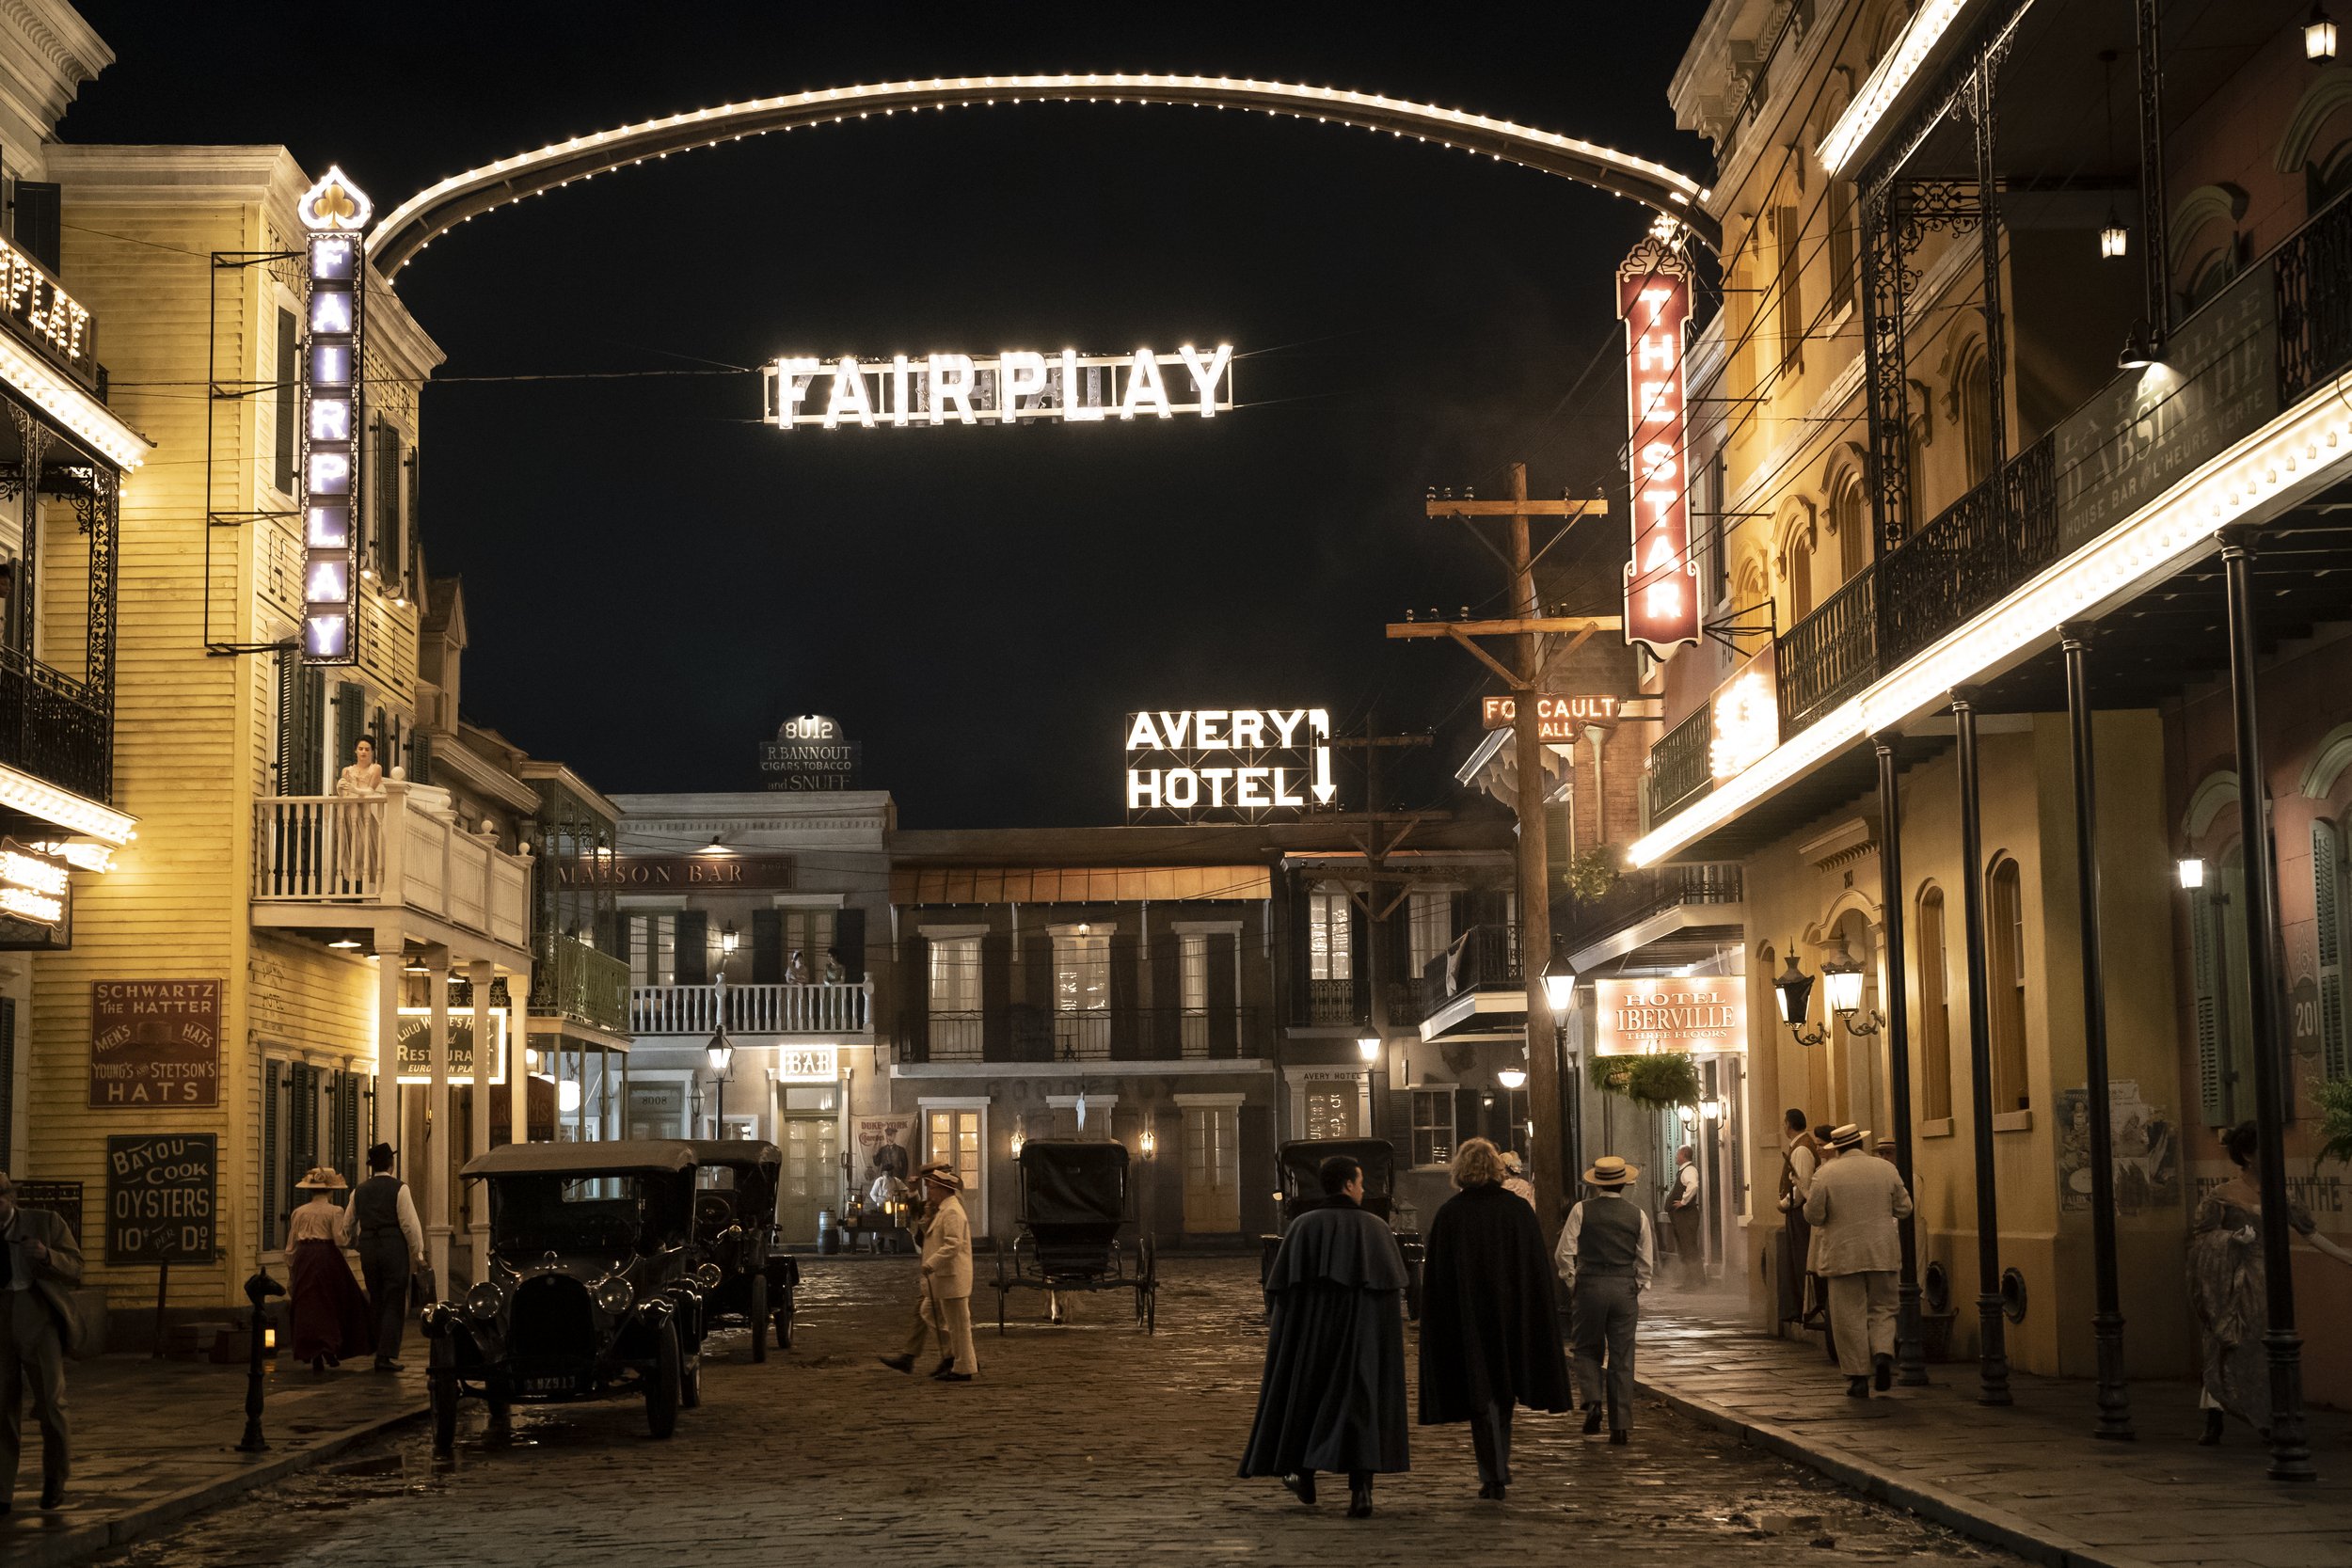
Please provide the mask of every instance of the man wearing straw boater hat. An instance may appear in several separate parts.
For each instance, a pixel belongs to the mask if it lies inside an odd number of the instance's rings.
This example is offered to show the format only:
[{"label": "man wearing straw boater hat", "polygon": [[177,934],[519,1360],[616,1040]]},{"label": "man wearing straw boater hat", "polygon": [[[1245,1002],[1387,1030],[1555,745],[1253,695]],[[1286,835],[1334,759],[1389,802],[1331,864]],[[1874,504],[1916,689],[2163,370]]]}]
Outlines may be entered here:
[{"label": "man wearing straw boater hat", "polygon": [[973,1258],[969,1221],[960,1198],[964,1182],[952,1165],[935,1164],[923,1170],[920,1180],[930,1208],[920,1236],[922,1296],[906,1349],[898,1355],[880,1357],[885,1365],[908,1373],[931,1338],[936,1338],[943,1356],[931,1376],[945,1382],[971,1382],[977,1369],[970,1309],[973,1282]]},{"label": "man wearing straw boater hat", "polygon": [[1655,1238],[1647,1212],[1623,1196],[1640,1171],[1619,1156],[1604,1155],[1582,1174],[1593,1194],[1569,1210],[1554,1258],[1558,1271],[1572,1291],[1571,1325],[1588,1435],[1598,1432],[1603,1413],[1604,1386],[1611,1443],[1628,1443],[1632,1408],[1638,1298],[1650,1283],[1655,1268]]},{"label": "man wearing straw boater hat", "polygon": [[1834,1129],[1830,1136],[1831,1156],[1814,1177],[1804,1212],[1814,1227],[1814,1269],[1826,1280],[1832,1337],[1851,1398],[1868,1399],[1873,1381],[1880,1391],[1891,1386],[1900,1257],[1899,1220],[1913,1213],[1913,1203],[1893,1163],[1870,1156],[1868,1132],[1851,1123]]}]

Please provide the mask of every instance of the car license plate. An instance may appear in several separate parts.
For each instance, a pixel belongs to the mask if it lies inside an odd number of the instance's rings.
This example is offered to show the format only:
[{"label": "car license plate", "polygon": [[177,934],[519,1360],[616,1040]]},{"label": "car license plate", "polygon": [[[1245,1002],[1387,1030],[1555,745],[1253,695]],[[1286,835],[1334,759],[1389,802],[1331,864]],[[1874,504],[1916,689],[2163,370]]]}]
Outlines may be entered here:
[{"label": "car license plate", "polygon": [[564,1376],[542,1376],[523,1379],[520,1383],[520,1391],[527,1394],[562,1393],[572,1391],[575,1380]]}]

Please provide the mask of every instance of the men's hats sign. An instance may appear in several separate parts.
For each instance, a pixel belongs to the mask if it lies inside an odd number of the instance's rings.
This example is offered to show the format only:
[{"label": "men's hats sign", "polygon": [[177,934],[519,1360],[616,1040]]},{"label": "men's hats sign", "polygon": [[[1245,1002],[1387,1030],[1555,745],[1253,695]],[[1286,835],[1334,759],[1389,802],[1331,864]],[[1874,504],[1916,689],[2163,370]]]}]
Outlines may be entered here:
[{"label": "men's hats sign", "polygon": [[104,1246],[106,1261],[117,1263],[210,1260],[216,1253],[217,1137],[209,1133],[167,1133],[108,1137],[107,1143],[107,1211]]},{"label": "men's hats sign", "polygon": [[219,1050],[223,984],[215,979],[101,981],[93,983],[91,1055],[87,1102],[90,1108],[210,1107],[219,1104]]},{"label": "men's hats sign", "polygon": [[786,721],[772,741],[762,742],[760,761],[763,786],[770,790],[791,792],[837,792],[856,789],[862,758],[860,743],[847,740],[838,721],[823,715],[807,715]]}]

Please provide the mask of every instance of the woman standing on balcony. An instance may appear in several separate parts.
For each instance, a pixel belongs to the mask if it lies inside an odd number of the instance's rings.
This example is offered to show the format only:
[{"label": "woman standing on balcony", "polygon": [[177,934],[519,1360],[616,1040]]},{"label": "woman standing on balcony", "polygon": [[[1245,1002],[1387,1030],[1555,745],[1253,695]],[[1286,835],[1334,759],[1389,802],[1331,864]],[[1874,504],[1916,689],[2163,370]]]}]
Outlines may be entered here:
[{"label": "woman standing on balcony", "polygon": [[334,791],[339,800],[352,803],[337,806],[339,872],[346,892],[370,891],[380,879],[382,867],[382,800],[385,795],[383,768],[376,763],[373,742],[364,736],[356,742],[353,763],[341,769]]}]

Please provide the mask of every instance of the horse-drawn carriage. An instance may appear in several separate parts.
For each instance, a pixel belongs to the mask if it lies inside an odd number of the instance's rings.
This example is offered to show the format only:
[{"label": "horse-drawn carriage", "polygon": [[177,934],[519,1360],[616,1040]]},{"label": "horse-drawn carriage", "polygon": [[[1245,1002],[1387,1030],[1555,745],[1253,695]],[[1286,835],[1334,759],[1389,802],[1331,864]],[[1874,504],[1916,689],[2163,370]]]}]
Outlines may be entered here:
[{"label": "horse-drawn carriage", "polygon": [[1011,1246],[997,1252],[996,1288],[1000,1336],[1005,1330],[1007,1297],[1015,1289],[1035,1289],[1047,1292],[1051,1322],[1063,1322],[1062,1295],[1132,1290],[1137,1325],[1156,1332],[1156,1247],[1149,1232],[1129,1243],[1119,1239],[1122,1228],[1134,1222],[1136,1207],[1127,1148],[1117,1141],[1026,1141],[1019,1156],[1019,1230]]},{"label": "horse-drawn carriage", "polygon": [[[1422,1297],[1422,1267],[1426,1253],[1419,1230],[1399,1227],[1394,1185],[1397,1160],[1393,1146],[1381,1139],[1329,1139],[1287,1141],[1277,1150],[1279,1182],[1278,1224],[1283,1233],[1298,1216],[1327,1206],[1332,1201],[1323,1191],[1320,1173],[1323,1163],[1335,1155],[1354,1159],[1363,1170],[1364,1194],[1359,1207],[1388,1223],[1397,1242],[1407,1272],[1406,1313],[1409,1319],[1419,1319]],[[1270,1272],[1283,1237],[1279,1232],[1262,1237],[1262,1280]]]},{"label": "horse-drawn carriage", "polygon": [[707,1318],[740,1320],[751,1327],[753,1360],[766,1360],[768,1326],[772,1320],[778,1348],[791,1348],[798,1261],[779,1244],[776,1213],[783,1155],[776,1145],[762,1140],[694,1140],[691,1146],[697,1163],[691,1238],[702,1259],[718,1267],[722,1281],[706,1298]]}]

